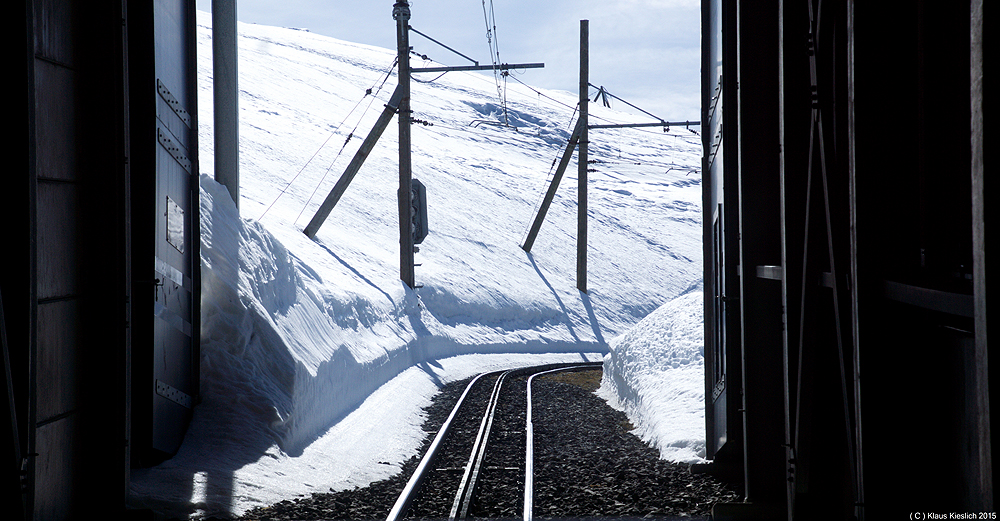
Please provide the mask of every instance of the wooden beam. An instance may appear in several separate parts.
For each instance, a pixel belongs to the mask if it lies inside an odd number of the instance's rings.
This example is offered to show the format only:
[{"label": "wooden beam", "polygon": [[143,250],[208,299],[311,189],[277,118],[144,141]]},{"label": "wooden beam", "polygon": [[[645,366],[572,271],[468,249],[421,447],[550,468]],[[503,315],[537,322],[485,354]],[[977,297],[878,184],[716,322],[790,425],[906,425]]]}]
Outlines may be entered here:
[{"label": "wooden beam", "polygon": [[524,244],[522,247],[526,252],[530,252],[546,214],[555,194],[562,177],[570,161],[577,144],[583,124],[582,118],[577,123],[547,191]]},{"label": "wooden beam", "polygon": [[303,232],[310,238],[315,238],[316,234],[331,212],[369,155],[396,112],[402,95],[401,89],[397,87],[378,120],[362,144],[349,165]]}]

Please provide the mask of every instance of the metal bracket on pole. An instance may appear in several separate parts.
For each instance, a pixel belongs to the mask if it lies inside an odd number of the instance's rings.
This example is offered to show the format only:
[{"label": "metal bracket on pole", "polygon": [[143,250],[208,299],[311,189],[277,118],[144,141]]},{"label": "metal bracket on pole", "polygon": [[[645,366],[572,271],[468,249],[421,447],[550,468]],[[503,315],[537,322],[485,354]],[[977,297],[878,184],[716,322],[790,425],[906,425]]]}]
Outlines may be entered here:
[{"label": "metal bracket on pole", "polygon": [[397,87],[379,118],[357,152],[349,165],[303,232],[310,238],[315,238],[316,234],[339,200],[361,167],[396,112],[402,96],[401,88]]},{"label": "metal bracket on pole", "polygon": [[662,121],[657,123],[643,123],[621,124],[587,125],[589,129],[603,129],[626,128],[655,127],[663,127],[668,128],[672,126],[683,126],[686,128],[692,126],[700,126],[701,122],[693,121],[671,122]]},{"label": "metal bracket on pole", "polygon": [[427,35],[421,32],[410,26],[409,29],[410,30],[437,44],[454,53],[468,60],[478,66],[479,62],[461,53],[450,47]]}]

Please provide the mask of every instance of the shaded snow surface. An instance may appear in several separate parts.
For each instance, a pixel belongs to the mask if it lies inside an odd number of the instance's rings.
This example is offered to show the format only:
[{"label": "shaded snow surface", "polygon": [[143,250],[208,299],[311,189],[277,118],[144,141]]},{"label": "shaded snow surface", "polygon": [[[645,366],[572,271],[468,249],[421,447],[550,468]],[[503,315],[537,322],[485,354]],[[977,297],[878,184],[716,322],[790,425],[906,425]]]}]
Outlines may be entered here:
[{"label": "shaded snow surface", "polygon": [[705,456],[704,391],[704,363],[703,294],[699,289],[678,297],[656,310],[623,335],[612,340],[610,352],[604,358],[604,374],[598,394],[613,406],[625,412],[635,426],[635,434],[660,451],[661,458],[681,462],[701,462]]},{"label": "shaded snow surface", "polygon": [[[703,415],[694,403],[701,399],[701,357],[694,331],[701,318],[699,139],[686,131],[592,131],[590,193],[589,293],[578,292],[575,279],[576,163],[571,164],[530,255],[519,247],[571,127],[576,95],[558,91],[535,92],[509,80],[506,91],[509,128],[497,126],[502,113],[493,76],[453,72],[433,82],[413,84],[414,117],[434,124],[413,126],[413,172],[427,187],[430,233],[417,254],[416,292],[398,279],[397,171],[397,123],[391,124],[314,241],[301,232],[371,128],[395,86],[394,52],[288,29],[239,24],[241,196],[239,213],[225,189],[213,181],[210,16],[199,12],[199,94],[202,236],[202,398],[178,455],[155,467],[133,471],[130,504],[181,517],[239,514],[253,507],[316,492],[360,487],[395,473],[423,439],[421,411],[440,385],[488,370],[562,361],[599,360],[613,348],[604,363],[611,374],[602,393],[629,413],[644,435],[669,458],[692,459],[703,452]],[[643,121],[594,105],[591,113],[602,122]],[[667,302],[636,330],[633,325]]]}]

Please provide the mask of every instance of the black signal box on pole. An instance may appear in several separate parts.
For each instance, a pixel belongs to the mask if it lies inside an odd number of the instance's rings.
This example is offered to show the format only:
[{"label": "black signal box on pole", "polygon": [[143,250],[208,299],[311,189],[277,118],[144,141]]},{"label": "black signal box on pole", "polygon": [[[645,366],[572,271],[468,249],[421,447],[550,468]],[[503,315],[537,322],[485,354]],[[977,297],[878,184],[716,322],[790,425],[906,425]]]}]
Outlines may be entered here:
[{"label": "black signal box on pole", "polygon": [[425,187],[418,179],[411,179],[411,232],[413,236],[413,244],[420,244],[428,234],[426,191]]}]

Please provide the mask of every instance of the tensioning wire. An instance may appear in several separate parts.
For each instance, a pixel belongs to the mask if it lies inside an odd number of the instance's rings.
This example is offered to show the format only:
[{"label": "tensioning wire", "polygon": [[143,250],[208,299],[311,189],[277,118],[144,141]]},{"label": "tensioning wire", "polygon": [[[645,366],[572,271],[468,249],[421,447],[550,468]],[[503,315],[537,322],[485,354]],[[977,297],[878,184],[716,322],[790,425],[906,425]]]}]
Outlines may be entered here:
[{"label": "tensioning wire", "polygon": [[[305,169],[326,145],[329,141],[345,123],[367,96],[372,93],[372,88],[368,88],[363,96],[324,141],[313,154],[279,193],[273,201],[261,215],[258,221],[261,221],[268,212],[276,203],[280,198],[302,173]],[[379,90],[388,78],[396,64],[398,57],[396,57],[387,71],[386,76],[382,81]]]},{"label": "tensioning wire", "polygon": [[[336,162],[342,154],[344,150],[358,128],[387,81],[391,73],[392,67],[389,70],[378,87],[369,103],[352,130],[348,135],[340,150],[331,162],[300,212],[293,223],[293,225],[297,223],[315,195],[320,187],[323,183]],[[371,93],[371,88],[365,94]],[[394,60],[393,67],[397,64]]]}]

